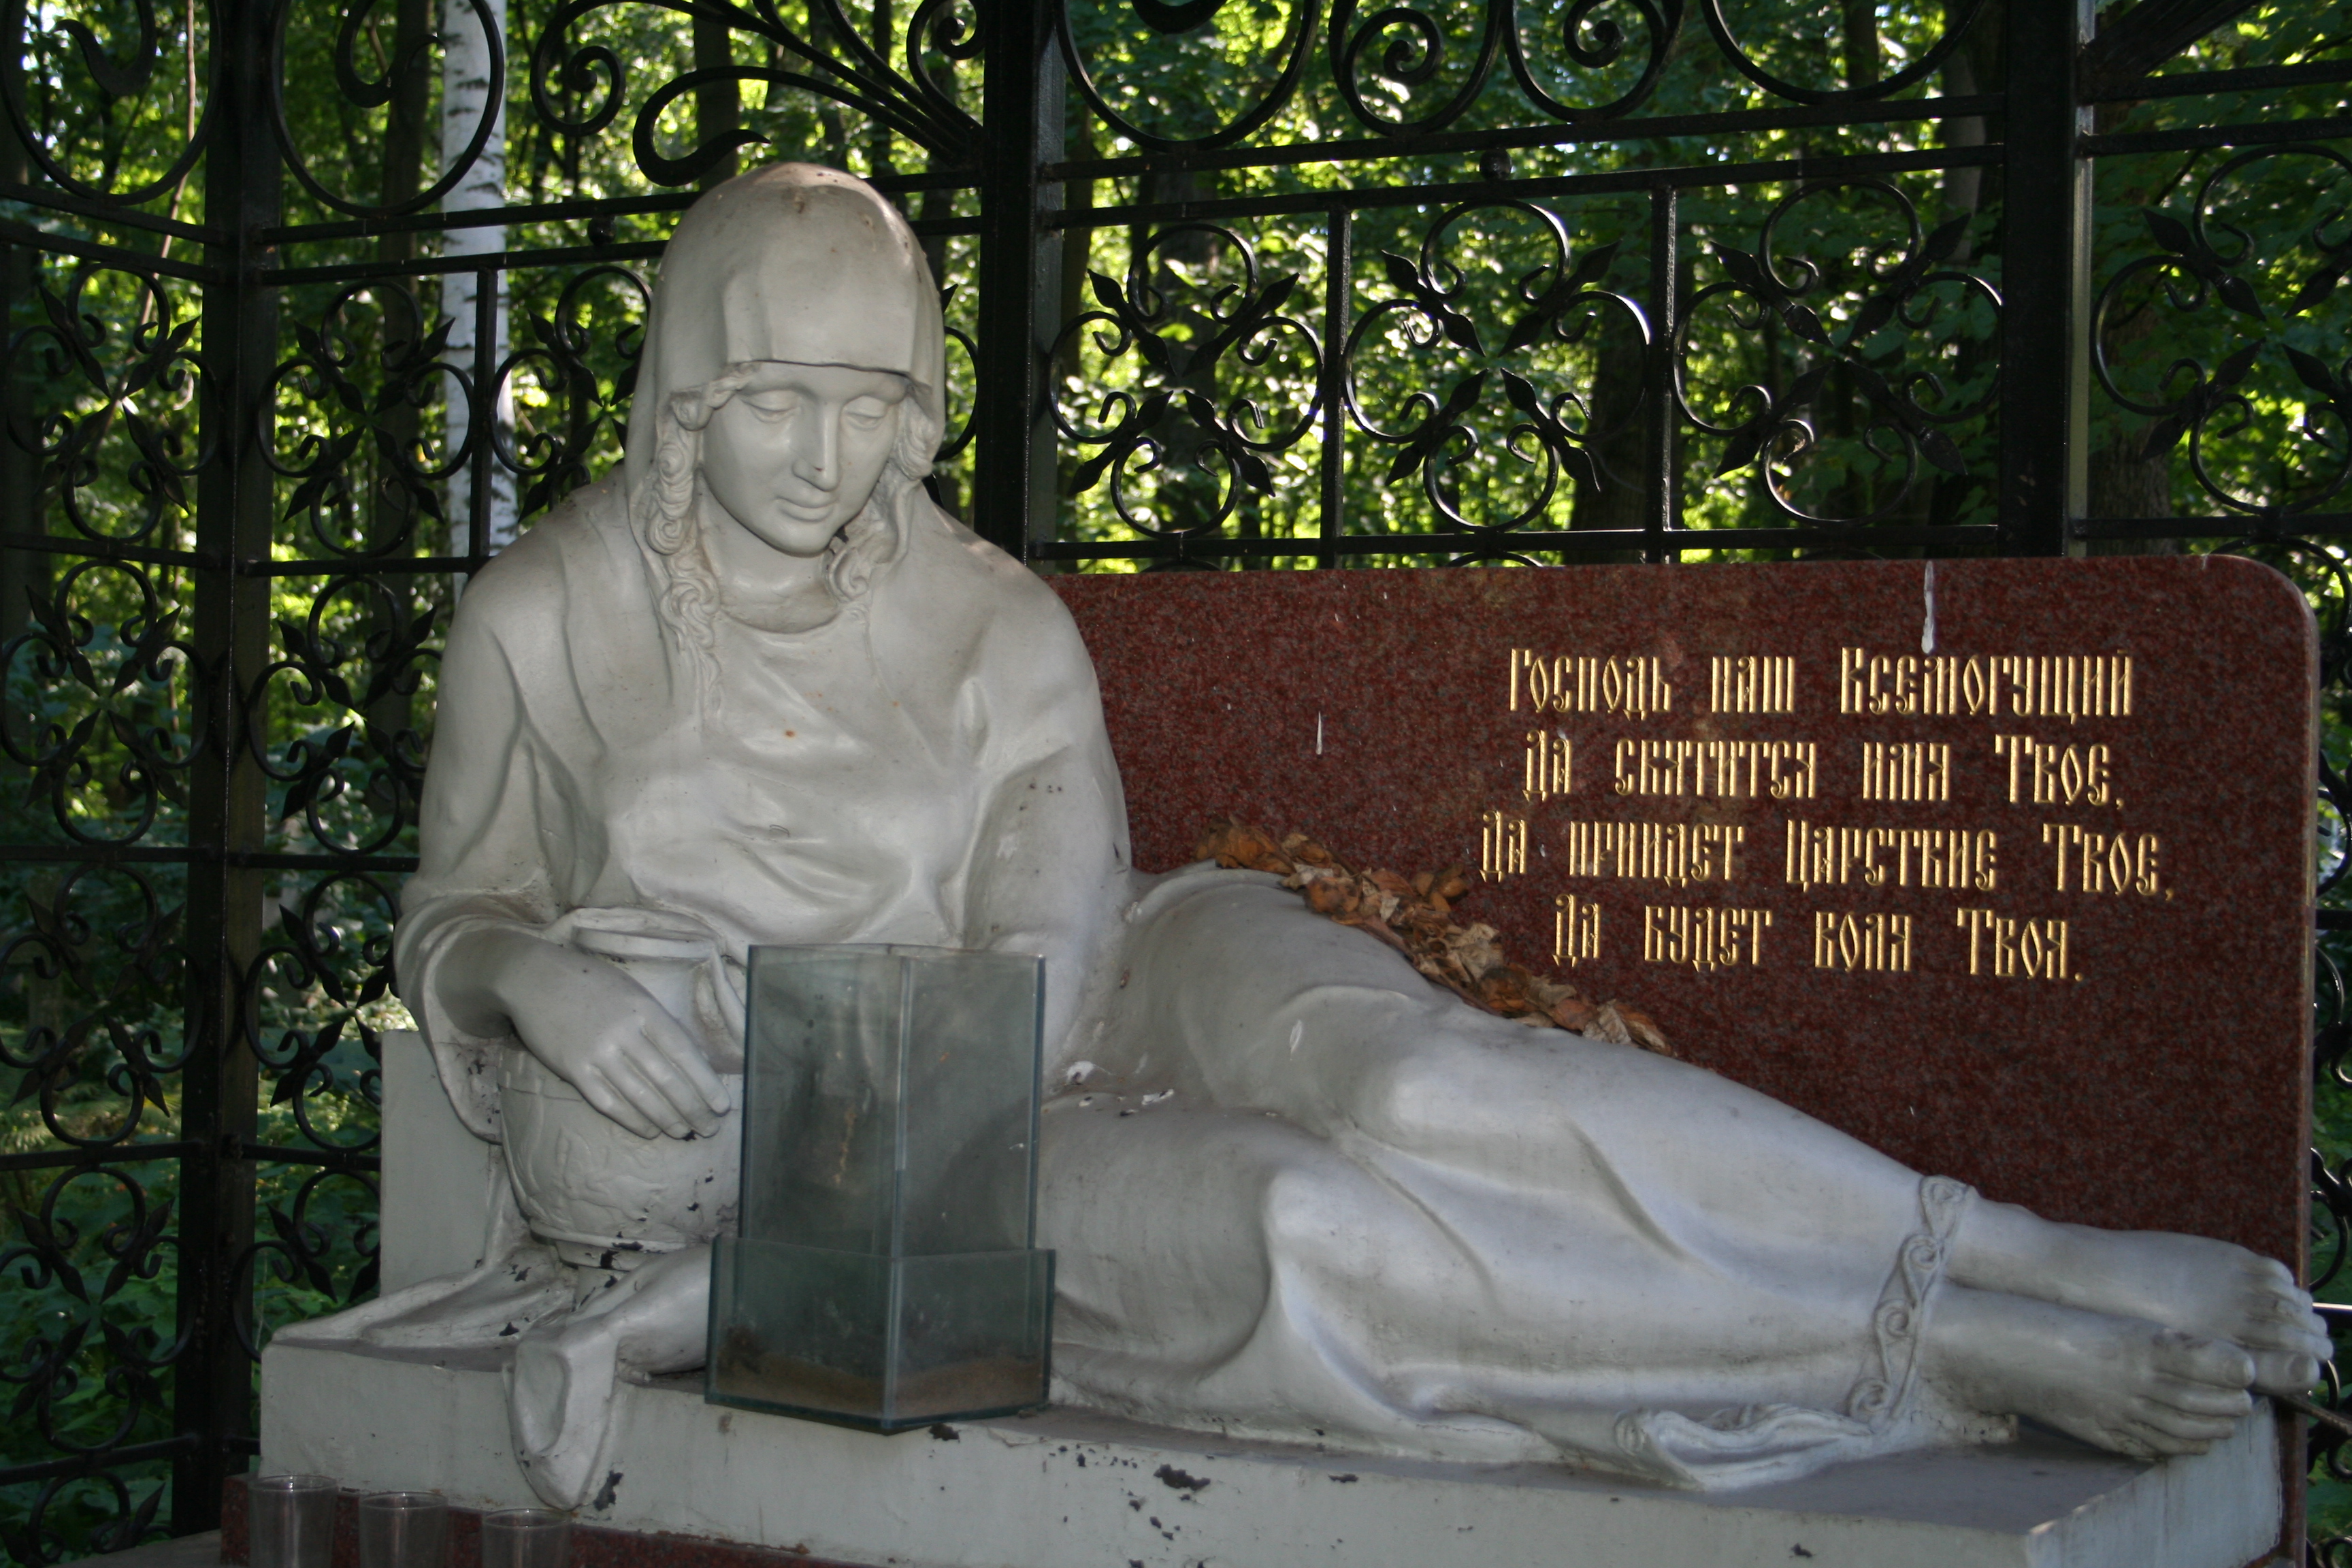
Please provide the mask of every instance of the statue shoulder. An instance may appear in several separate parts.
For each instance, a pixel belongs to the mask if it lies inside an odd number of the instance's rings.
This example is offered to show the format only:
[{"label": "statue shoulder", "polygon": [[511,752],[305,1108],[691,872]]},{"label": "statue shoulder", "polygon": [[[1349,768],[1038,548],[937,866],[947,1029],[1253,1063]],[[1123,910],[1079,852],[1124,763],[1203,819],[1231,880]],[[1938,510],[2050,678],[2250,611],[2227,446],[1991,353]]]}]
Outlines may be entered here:
[{"label": "statue shoulder", "polygon": [[908,587],[936,631],[962,645],[1015,659],[1041,678],[1083,671],[1090,684],[1092,668],[1072,616],[1060,598],[1036,574],[934,506],[918,525],[905,561]]},{"label": "statue shoulder", "polygon": [[638,574],[635,542],[627,522],[625,489],[618,472],[572,492],[467,581],[458,606],[453,636],[489,634],[500,640],[553,633],[591,602],[602,605],[622,595]]}]

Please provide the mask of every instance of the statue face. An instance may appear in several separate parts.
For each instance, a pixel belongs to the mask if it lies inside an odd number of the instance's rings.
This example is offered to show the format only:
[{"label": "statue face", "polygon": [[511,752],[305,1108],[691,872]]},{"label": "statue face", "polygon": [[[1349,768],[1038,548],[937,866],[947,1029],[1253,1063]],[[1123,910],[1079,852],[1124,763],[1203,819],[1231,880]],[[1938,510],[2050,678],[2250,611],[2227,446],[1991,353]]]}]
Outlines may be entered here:
[{"label": "statue face", "polygon": [[702,437],[701,472],[709,496],[747,530],[776,551],[803,558],[819,555],[866,503],[891,454],[908,384],[896,374],[843,367],[770,362],[711,416]]}]

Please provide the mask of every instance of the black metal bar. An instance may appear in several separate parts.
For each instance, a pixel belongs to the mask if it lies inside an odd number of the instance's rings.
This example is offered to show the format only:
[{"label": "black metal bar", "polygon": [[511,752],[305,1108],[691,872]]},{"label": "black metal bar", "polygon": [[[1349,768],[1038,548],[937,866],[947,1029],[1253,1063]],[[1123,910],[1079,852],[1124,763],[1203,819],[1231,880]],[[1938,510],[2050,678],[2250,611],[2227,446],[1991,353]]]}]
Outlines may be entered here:
[{"label": "black metal bar", "polygon": [[1319,453],[1318,531],[1322,544],[1316,556],[1318,566],[1335,567],[1340,563],[1335,543],[1345,532],[1347,342],[1352,323],[1353,218],[1345,207],[1334,207],[1327,214],[1323,356],[1318,374],[1322,408],[1322,447]]},{"label": "black metal bar", "polygon": [[[375,237],[394,233],[436,233],[463,228],[512,226],[683,212],[702,195],[699,189],[636,197],[614,197],[526,204],[450,212],[288,226],[264,231],[262,241],[281,247],[341,239]],[[906,174],[875,174],[865,182],[886,194],[919,193],[932,190],[969,190],[978,188],[971,171],[950,169]]]},{"label": "black metal bar", "polygon": [[220,557],[203,552],[194,552],[69,535],[0,532],[0,548],[152,564],[175,565],[196,569],[218,570],[225,563]]},{"label": "black metal bar", "polygon": [[172,864],[215,866],[238,869],[321,870],[407,872],[416,868],[415,856],[307,854],[227,850],[217,846],[93,845],[0,845],[0,859],[43,863],[130,864]]},{"label": "black metal bar", "polygon": [[[2099,26],[2098,35],[2081,49],[2079,70],[2084,82],[2105,94],[2148,72],[2252,5],[2255,0],[2140,0],[2116,22]],[[2054,10],[2061,0],[2045,0]]]},{"label": "black metal bar", "polygon": [[2076,521],[2069,530],[2074,538],[2088,540],[2133,540],[2237,537],[2332,537],[2352,534],[2352,512],[2336,511],[2294,514],[2185,516],[2158,519],[2088,519]]},{"label": "black metal bar", "polygon": [[2352,81],[2352,61],[2334,60],[2291,66],[2270,66],[2147,77],[2105,89],[2084,89],[2084,102],[2137,101],[2250,91],[2265,91]]},{"label": "black metal bar", "polygon": [[160,256],[62,235],[13,219],[0,218],[0,239],[55,254],[67,255],[127,271],[214,284],[222,281],[226,275],[216,266]]},{"label": "black metal bar", "polygon": [[[1463,531],[1347,535],[1339,538],[1207,536],[1112,542],[1053,541],[1037,544],[1034,554],[1054,561],[1196,559],[1289,556],[1310,560],[1324,552],[1344,556],[1391,555],[1427,556],[1501,555],[1554,552],[1643,551],[1655,537],[1648,528],[1481,532]],[[1873,526],[1850,530],[1813,528],[1675,529],[1669,531],[1661,548],[1667,559],[1702,551],[1911,548],[1979,549],[2002,542],[1997,524],[1958,524],[1943,526]]]},{"label": "black metal bar", "polygon": [[80,197],[51,187],[30,185],[12,181],[0,181],[0,199],[83,218],[103,228],[120,228],[182,238],[210,246],[225,246],[233,242],[233,236],[226,230],[151,214],[136,208],[115,206]]},{"label": "black metal bar", "polygon": [[184,847],[142,845],[16,845],[0,846],[0,859],[50,863],[84,862],[94,864],[186,864],[205,857]]},{"label": "black metal bar", "polygon": [[1748,135],[1790,130],[1922,121],[2002,114],[2006,104],[2000,93],[1874,102],[1866,105],[1835,104],[1599,121],[1591,124],[1489,130],[1413,137],[1369,137],[1206,152],[1180,152],[1048,163],[1042,174],[1048,179],[1099,180],[1131,176],[1152,171],[1205,171],[1398,160],[1613,142]]},{"label": "black metal bar", "polygon": [[[202,668],[208,670],[206,749],[189,771],[189,840],[220,855],[190,861],[186,889],[188,973],[181,1135],[198,1147],[182,1161],[178,1309],[185,1346],[173,1383],[176,1425],[197,1444],[173,1464],[172,1530],[184,1534],[217,1525],[224,1479],[245,1463],[226,1445],[249,1430],[253,1371],[236,1331],[238,1265],[254,1236],[253,1170],[236,1152],[257,1126],[257,1069],[239,1031],[239,977],[260,947],[261,878],[227,863],[227,855],[257,850],[263,841],[266,783],[246,744],[241,695],[266,663],[270,612],[268,583],[214,566],[194,573],[192,630]],[[212,44],[217,68],[215,118],[204,171],[206,216],[236,231],[226,280],[206,289],[202,327],[212,393],[201,415],[213,457],[196,482],[198,550],[224,563],[268,556],[273,519],[268,392],[277,354],[278,299],[260,276],[271,258],[254,237],[279,221],[279,163],[265,110],[278,87],[270,79],[271,11],[267,0],[216,0]]]},{"label": "black metal bar", "polygon": [[1044,0],[1003,0],[982,10],[984,75],[981,186],[982,205],[975,376],[984,394],[976,399],[973,416],[975,473],[971,523],[980,536],[1024,560],[1035,555],[1034,534],[1052,525],[1054,503],[1053,425],[1042,395],[1055,289],[1045,292],[1040,283],[1057,273],[1059,247],[1043,220],[1060,205],[1063,184],[1040,179],[1042,164],[1060,154],[1064,98],[1060,59]]},{"label": "black metal bar", "polygon": [[474,570],[488,559],[495,482],[495,450],[498,438],[496,382],[500,344],[498,331],[499,301],[504,272],[486,266],[476,273],[473,387],[467,430],[475,447],[469,461],[466,547],[462,554]]},{"label": "black metal bar", "polygon": [[2005,547],[2025,554],[2055,554],[2064,551],[2067,520],[2084,510],[2086,482],[2087,356],[2078,340],[2087,320],[2089,204],[2088,165],[2075,156],[2082,110],[2077,108],[2074,75],[2087,21],[2078,0],[2013,1],[2007,8],[2008,121],[2001,152],[2003,303],[2000,332],[1999,516]]},{"label": "black metal bar", "polygon": [[106,1146],[102,1148],[79,1148],[61,1152],[0,1154],[0,1171],[26,1171],[72,1168],[97,1168],[108,1165],[183,1158],[200,1152],[198,1144],[183,1140]]},{"label": "black metal bar", "polygon": [[301,1164],[356,1173],[374,1173],[381,1171],[381,1155],[375,1152],[275,1145],[247,1140],[240,1142],[240,1157],[252,1162]]},{"label": "black metal bar", "polygon": [[236,570],[240,575],[257,578],[274,578],[313,575],[329,576],[467,573],[478,569],[482,563],[469,554],[337,558],[310,558],[293,560],[256,560],[240,563]]},{"label": "black metal bar", "polygon": [[[24,1465],[0,1468],[0,1486],[87,1475],[122,1465],[162,1459],[185,1460],[201,1458],[205,1441],[201,1434],[184,1433],[179,1436]],[[182,1467],[175,1464],[175,1477]]]},{"label": "black metal bar", "polygon": [[1681,423],[1676,395],[1675,339],[1679,315],[1679,194],[1670,186],[1652,190],[1650,203],[1650,302],[1652,342],[1648,355],[1649,383],[1646,389],[1648,435],[1647,470],[1641,478],[1645,490],[1643,560],[1656,563],[1667,559],[1667,538],[1681,523],[1675,439]]},{"label": "black metal bar", "polygon": [[2327,118],[2084,136],[2079,144],[2082,156],[2088,158],[2139,153],[2321,142],[2352,136],[2352,117]]},{"label": "black metal bar", "polygon": [[1353,211],[1557,196],[1644,193],[1658,188],[1692,189],[1783,181],[1806,181],[2000,165],[2005,153],[2000,145],[1974,145],[1864,154],[1790,157],[1733,164],[1702,164],[1631,169],[1602,174],[1345,189],[1122,206],[1102,205],[1070,213],[1048,213],[1041,219],[1045,228],[1126,226],[1133,224],[1309,215],[1340,205]]}]

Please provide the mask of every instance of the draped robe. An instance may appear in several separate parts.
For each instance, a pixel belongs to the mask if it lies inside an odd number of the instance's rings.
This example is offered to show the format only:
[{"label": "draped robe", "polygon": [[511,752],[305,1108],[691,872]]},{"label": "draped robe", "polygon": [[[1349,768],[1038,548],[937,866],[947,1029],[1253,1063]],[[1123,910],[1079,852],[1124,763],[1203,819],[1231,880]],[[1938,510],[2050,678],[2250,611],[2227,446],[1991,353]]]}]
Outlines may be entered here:
[{"label": "draped robe", "polygon": [[1818,1122],[1709,1073],[1614,1045],[1486,1016],[1432,985],[1386,945],[1317,917],[1269,877],[1202,866],[1148,878],[1129,868],[1123,799],[1085,647],[1052,591],[934,508],[921,507],[898,556],[825,627],[778,636],[718,616],[706,690],[659,611],[662,574],[613,479],[579,492],[469,584],[451,632],[423,820],[423,864],[403,899],[397,972],[463,1119],[496,1139],[498,1060],[520,1042],[467,1033],[438,1002],[436,968],[467,934],[496,924],[559,936],[583,912],[690,924],[734,964],[752,943],[900,942],[1043,953],[1049,994],[1039,1243],[1059,1249],[1056,1396],[1173,1426],[1480,1461],[1563,1458],[1676,1484],[1718,1486],[1787,1478],[1829,1461],[2005,1428],[1952,1406],[1921,1373],[1917,1348],[1969,1191],[1912,1173]]}]

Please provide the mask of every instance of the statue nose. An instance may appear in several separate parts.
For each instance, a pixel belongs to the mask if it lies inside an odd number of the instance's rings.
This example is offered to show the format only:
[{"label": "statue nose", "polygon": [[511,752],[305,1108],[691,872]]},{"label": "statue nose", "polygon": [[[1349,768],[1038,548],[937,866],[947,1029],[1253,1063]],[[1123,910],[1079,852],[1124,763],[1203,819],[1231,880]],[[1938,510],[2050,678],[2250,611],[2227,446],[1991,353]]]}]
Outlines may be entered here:
[{"label": "statue nose", "polygon": [[836,481],[836,439],[834,420],[818,416],[794,422],[791,466],[793,476],[821,489],[832,489]]}]

